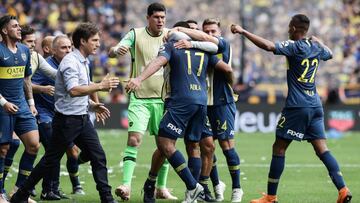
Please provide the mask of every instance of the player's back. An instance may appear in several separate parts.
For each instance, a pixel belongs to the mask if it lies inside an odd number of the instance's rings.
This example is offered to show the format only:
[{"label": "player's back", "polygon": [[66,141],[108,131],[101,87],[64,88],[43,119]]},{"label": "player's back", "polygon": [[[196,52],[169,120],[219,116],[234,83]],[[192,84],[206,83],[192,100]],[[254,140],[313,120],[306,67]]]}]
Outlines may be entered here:
[{"label": "player's back", "polygon": [[320,98],[316,90],[315,80],[317,71],[319,66],[320,60],[325,61],[332,58],[331,52],[322,47],[317,43],[315,43],[310,40],[305,39],[294,41],[290,40],[280,43],[276,43],[275,54],[284,55],[287,57],[288,67],[287,73],[288,95],[286,101],[286,107],[317,107],[321,106]]},{"label": "player's back", "polygon": [[216,66],[214,65],[219,61],[215,56],[201,50],[195,49],[177,49],[173,47],[173,42],[168,42],[170,43],[165,44],[163,49],[160,50],[159,55],[165,56],[168,60],[169,75],[170,89],[170,98],[168,98],[168,102],[172,104],[179,103],[179,102],[183,103],[194,104],[207,105],[207,93],[206,76],[206,72],[208,65]]}]

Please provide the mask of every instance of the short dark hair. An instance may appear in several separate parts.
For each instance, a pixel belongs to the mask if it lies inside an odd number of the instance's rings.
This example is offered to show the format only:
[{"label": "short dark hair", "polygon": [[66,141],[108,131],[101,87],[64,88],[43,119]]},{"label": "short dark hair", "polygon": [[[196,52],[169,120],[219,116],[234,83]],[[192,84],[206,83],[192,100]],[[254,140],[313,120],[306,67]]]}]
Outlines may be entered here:
[{"label": "short dark hair", "polygon": [[197,25],[199,23],[197,21],[190,19],[186,21],[188,24],[191,23],[193,23]]},{"label": "short dark hair", "polygon": [[179,27],[190,28],[189,24],[187,22],[183,21],[179,21],[172,26],[174,27]]},{"label": "short dark hair", "polygon": [[153,3],[149,5],[147,9],[147,15],[150,16],[155,12],[165,12],[166,14],[166,9],[164,5],[160,3]]},{"label": "short dark hair", "polygon": [[35,29],[29,25],[25,24],[27,25],[22,25],[21,28],[21,40],[25,40],[23,39],[28,35],[33,34],[35,33]]},{"label": "short dark hair", "polygon": [[[0,18],[0,29],[1,30],[6,26],[7,26],[8,23],[12,20],[17,20],[17,17],[12,15],[6,15]],[[2,35],[3,33],[1,32],[0,30],[1,33]]]},{"label": "short dark hair", "polygon": [[217,27],[220,27],[220,20],[217,18],[207,18],[209,19],[205,19],[203,22],[202,26],[207,25],[215,24],[219,26]]},{"label": "short dark hair", "polygon": [[297,14],[293,16],[291,20],[291,24],[296,28],[301,30],[305,32],[307,32],[309,28],[310,24],[310,20],[306,15],[302,14]]},{"label": "short dark hair", "polygon": [[82,38],[83,39],[87,41],[89,38],[99,33],[99,28],[93,23],[88,22],[84,23],[80,23],[76,28],[72,35],[72,37],[73,43],[75,48],[79,48],[81,43],[80,43]]}]

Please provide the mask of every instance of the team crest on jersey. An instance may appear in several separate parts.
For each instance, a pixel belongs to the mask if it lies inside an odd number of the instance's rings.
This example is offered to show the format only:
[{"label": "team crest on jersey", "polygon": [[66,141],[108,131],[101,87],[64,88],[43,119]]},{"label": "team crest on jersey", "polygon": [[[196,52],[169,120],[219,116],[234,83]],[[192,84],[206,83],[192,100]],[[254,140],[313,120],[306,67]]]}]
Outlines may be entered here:
[{"label": "team crest on jersey", "polygon": [[280,46],[281,48],[289,46],[290,43],[294,43],[294,41],[292,40],[286,40],[288,41],[284,41],[280,43]]},{"label": "team crest on jersey", "polygon": [[21,53],[21,58],[22,56],[23,61],[26,61],[27,58],[26,53]]}]

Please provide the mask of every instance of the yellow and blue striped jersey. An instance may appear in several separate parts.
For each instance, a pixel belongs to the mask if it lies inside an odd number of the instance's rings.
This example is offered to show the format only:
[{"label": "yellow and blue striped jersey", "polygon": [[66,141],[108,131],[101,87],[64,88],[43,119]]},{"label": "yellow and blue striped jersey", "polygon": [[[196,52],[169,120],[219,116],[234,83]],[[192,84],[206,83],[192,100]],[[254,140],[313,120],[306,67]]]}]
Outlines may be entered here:
[{"label": "yellow and blue striped jersey", "polygon": [[24,90],[24,77],[30,76],[31,74],[30,56],[30,52],[28,48],[24,45],[20,43],[17,43],[17,49],[16,53],[14,53],[8,49],[8,48],[4,43],[0,43],[0,94],[8,101],[15,104],[15,105],[19,105],[21,102],[25,101]]}]

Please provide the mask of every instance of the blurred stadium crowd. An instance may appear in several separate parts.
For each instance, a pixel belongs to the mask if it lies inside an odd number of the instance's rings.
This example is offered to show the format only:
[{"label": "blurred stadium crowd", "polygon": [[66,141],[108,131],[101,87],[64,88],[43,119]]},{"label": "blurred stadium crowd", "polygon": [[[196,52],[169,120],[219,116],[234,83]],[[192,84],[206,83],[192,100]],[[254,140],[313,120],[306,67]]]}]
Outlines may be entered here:
[{"label": "blurred stadium crowd", "polygon": [[[223,36],[231,42],[233,50],[232,67],[237,70],[239,81],[235,88],[240,95],[240,100],[256,103],[263,100],[272,103],[284,98],[286,91],[286,59],[280,60],[257,48],[248,41],[245,41],[245,47],[241,45],[241,40],[238,35],[232,35],[229,30],[230,23],[242,23],[248,30],[273,41],[282,41],[287,39],[288,22],[290,17],[296,13],[304,13],[310,17],[311,23],[309,36],[314,35],[322,39],[334,51],[334,59],[320,66],[319,73],[317,79],[319,93],[326,102],[335,103],[343,102],[349,104],[360,103],[360,0],[354,0],[259,0],[191,0],[158,0],[167,7],[167,27],[171,27],[176,21],[192,19],[197,20],[200,26],[204,18],[215,17],[221,20],[223,32]],[[71,32],[79,22],[86,20],[97,23],[102,31],[102,44],[99,53],[92,59],[93,71],[93,80],[96,81],[104,75],[109,72],[118,76],[124,81],[128,76],[130,61],[130,56],[111,60],[107,55],[108,49],[118,43],[131,27],[140,27],[146,25],[146,6],[154,0],[32,0],[2,0],[0,6],[0,14],[9,13],[18,16],[20,24],[31,24],[37,31],[37,50],[41,53],[40,44],[44,36]],[[127,102],[121,86],[109,96],[102,96],[103,102],[123,103]]]}]

